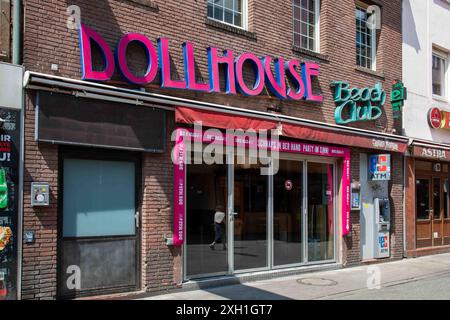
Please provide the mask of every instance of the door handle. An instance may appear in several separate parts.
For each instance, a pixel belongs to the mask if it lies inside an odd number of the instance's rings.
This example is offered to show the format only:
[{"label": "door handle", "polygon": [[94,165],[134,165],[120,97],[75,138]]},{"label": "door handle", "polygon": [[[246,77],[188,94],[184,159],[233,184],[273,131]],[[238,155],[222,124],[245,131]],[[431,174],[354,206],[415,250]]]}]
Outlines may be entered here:
[{"label": "door handle", "polygon": [[139,223],[139,211],[136,211],[135,216],[135,224],[136,228],[139,228],[140,224]]},{"label": "door handle", "polygon": [[229,214],[229,219],[230,221],[234,221],[235,217],[239,214],[236,212],[231,212],[230,216]]}]

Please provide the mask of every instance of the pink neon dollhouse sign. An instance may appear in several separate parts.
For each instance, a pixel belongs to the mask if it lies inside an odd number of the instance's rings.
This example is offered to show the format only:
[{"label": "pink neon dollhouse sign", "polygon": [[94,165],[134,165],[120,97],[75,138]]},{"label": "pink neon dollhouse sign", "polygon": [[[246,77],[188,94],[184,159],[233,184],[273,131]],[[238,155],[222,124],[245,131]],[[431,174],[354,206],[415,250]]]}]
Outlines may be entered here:
[{"label": "pink neon dollhouse sign", "polygon": [[[131,83],[138,85],[146,85],[154,80],[159,69],[162,88],[182,89],[217,93],[221,92],[219,74],[219,65],[224,65],[226,69],[225,82],[226,86],[225,93],[230,95],[240,93],[247,96],[257,96],[263,92],[265,85],[278,99],[305,100],[323,102],[323,96],[313,94],[312,83],[312,78],[319,75],[319,65],[311,62],[301,62],[295,59],[286,61],[282,58],[273,58],[269,56],[259,57],[252,53],[243,53],[235,57],[234,52],[228,49],[219,54],[219,48],[209,47],[207,51],[209,75],[210,83],[199,83],[196,79],[194,47],[190,41],[183,44],[184,80],[175,80],[171,78],[170,67],[169,41],[165,38],[159,38],[155,47],[151,40],[144,35],[136,33],[130,33],[123,36],[119,41],[114,55],[111,49],[104,39],[92,29],[82,24],[79,29],[82,75],[82,80],[105,81],[110,80],[117,68],[124,79]],[[131,71],[126,56],[127,47],[133,42],[139,44],[145,49],[147,56],[147,69],[144,75],[138,76]],[[102,52],[105,66],[101,71],[94,70],[93,66],[91,48],[91,41],[95,42]],[[251,64],[255,77],[253,85],[248,85],[244,80],[244,64]],[[286,79],[290,80],[291,86],[287,85]],[[274,72],[271,68],[273,62]]]}]

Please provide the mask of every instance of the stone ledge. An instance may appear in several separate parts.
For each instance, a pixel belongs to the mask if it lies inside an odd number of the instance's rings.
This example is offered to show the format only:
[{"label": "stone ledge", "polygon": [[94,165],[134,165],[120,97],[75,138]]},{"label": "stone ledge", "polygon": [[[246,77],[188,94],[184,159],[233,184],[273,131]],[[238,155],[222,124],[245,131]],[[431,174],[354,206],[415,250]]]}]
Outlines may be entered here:
[{"label": "stone ledge", "polygon": [[136,4],[141,5],[141,6],[146,7],[153,11],[157,12],[159,11],[159,7],[154,1],[148,0],[127,0],[129,1]]},{"label": "stone ledge", "polygon": [[254,41],[257,41],[257,38],[256,33],[252,32],[242,29],[214,20],[211,19],[207,17],[206,16],[205,23],[207,26],[226,31],[235,34],[242,36]]},{"label": "stone ledge", "polygon": [[320,53],[305,49],[294,45],[293,47],[292,45],[292,51],[296,53],[310,57],[316,59],[326,62],[328,62],[330,61],[328,56]]},{"label": "stone ledge", "polygon": [[355,69],[356,71],[367,74],[377,77],[383,80],[385,79],[385,76],[383,72],[376,71],[366,68],[358,66],[356,66]]}]

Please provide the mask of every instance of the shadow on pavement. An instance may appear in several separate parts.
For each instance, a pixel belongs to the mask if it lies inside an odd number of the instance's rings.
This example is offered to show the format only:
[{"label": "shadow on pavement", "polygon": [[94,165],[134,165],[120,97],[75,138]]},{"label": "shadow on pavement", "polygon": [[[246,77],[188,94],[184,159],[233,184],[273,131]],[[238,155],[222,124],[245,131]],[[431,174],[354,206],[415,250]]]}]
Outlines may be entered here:
[{"label": "shadow on pavement", "polygon": [[234,300],[292,300],[294,299],[281,295],[268,291],[253,287],[243,284],[233,284],[219,287],[209,288],[199,288],[204,291],[227,299]]}]

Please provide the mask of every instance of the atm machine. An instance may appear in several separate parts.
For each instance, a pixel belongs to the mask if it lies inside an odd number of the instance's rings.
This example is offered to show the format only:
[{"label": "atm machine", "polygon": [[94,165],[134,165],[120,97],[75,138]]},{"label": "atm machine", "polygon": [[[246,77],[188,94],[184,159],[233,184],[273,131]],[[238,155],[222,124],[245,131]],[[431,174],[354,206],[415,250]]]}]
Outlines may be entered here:
[{"label": "atm machine", "polygon": [[374,258],[386,258],[390,257],[390,203],[388,198],[374,198],[374,208],[375,212],[374,217],[374,233],[375,237],[374,242]]},{"label": "atm machine", "polygon": [[[389,197],[389,180],[390,176],[382,174],[378,175],[378,179],[374,179],[371,167],[375,162],[371,156],[367,154],[360,154],[360,193],[361,203],[360,216],[361,256],[363,260],[367,261],[375,259],[386,258],[390,257],[390,246],[391,208]],[[388,162],[390,162],[390,157],[387,157]]]}]

